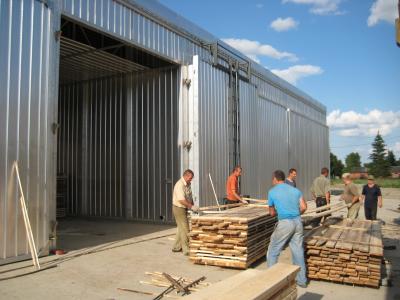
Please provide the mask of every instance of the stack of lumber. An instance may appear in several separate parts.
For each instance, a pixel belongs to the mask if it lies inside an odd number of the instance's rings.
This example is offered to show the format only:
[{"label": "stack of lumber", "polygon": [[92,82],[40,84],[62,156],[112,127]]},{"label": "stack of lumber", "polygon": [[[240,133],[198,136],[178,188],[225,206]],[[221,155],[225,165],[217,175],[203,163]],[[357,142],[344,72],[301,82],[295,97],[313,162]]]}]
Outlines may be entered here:
[{"label": "stack of lumber", "polygon": [[248,300],[255,299],[259,300],[263,299],[268,300],[292,300],[297,299],[297,291],[295,279],[296,275],[300,268],[297,266],[279,263],[266,270],[261,271],[253,269],[249,269],[219,282],[208,287],[204,288],[197,292],[185,297],[185,299],[192,300],[202,300],[215,299],[224,300],[239,299]]},{"label": "stack of lumber", "polygon": [[269,216],[266,206],[243,206],[222,211],[216,214],[199,216],[192,216],[191,221],[190,244],[190,258],[194,263],[236,268],[245,269],[254,262],[265,255],[274,226],[277,218]]},{"label": "stack of lumber", "polygon": [[335,225],[331,225],[326,228],[319,228],[305,240],[305,244],[308,270],[308,277],[311,279],[318,279],[375,287],[379,287],[381,276],[381,263],[383,255],[383,250],[381,228],[379,221],[358,220],[345,219]]}]

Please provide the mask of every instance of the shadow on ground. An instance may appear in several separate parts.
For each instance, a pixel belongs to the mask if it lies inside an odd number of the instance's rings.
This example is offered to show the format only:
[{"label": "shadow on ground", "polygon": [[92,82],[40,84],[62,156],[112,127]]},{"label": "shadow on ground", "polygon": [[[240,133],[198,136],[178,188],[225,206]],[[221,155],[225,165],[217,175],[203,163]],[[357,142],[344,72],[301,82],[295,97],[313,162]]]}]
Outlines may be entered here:
[{"label": "shadow on ground", "polygon": [[306,293],[302,295],[297,299],[300,300],[319,300],[323,298],[323,295],[315,293],[310,292],[306,292]]},{"label": "shadow on ground", "polygon": [[145,226],[141,223],[131,222],[116,220],[92,219],[68,218],[58,220],[57,235],[57,248],[67,251],[77,250],[90,247],[95,247],[104,244],[132,238],[172,228],[174,226],[168,225],[164,225],[146,224]]}]

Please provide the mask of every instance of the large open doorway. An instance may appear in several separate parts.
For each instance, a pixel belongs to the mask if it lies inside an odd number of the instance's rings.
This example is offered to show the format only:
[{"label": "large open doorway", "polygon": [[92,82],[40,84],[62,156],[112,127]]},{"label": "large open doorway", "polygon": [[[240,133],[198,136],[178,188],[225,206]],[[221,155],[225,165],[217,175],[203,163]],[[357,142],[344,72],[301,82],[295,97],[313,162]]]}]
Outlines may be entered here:
[{"label": "large open doorway", "polygon": [[[58,114],[57,191],[57,212],[59,241],[65,249],[73,249],[69,243],[73,240],[80,242],[87,240],[88,236],[95,237],[101,242],[129,237],[135,234],[135,230],[127,230],[125,220],[135,220],[156,223],[172,223],[172,184],[179,176],[179,151],[177,143],[178,127],[179,67],[168,61],[65,18],[62,17],[60,43],[60,60]],[[153,226],[151,230],[157,230],[158,226]],[[113,223],[110,219],[118,220]]]}]

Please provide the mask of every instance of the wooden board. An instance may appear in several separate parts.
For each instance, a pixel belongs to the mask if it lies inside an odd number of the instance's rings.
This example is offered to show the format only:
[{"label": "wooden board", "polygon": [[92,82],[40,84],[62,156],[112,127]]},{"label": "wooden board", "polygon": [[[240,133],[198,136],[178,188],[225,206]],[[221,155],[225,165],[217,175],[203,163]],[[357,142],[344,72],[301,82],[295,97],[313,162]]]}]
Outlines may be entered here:
[{"label": "wooden board", "polygon": [[343,219],[344,220],[327,228],[314,231],[305,241],[305,248],[308,271],[308,275],[310,279],[325,280],[336,282],[375,287],[379,287],[380,278],[381,260],[383,256],[383,249],[380,223],[376,221]]},{"label": "wooden board", "polygon": [[190,249],[189,257],[194,263],[244,269],[260,258],[265,256],[270,238],[274,230],[277,221],[275,217],[271,217],[265,207],[249,206],[243,206],[223,211],[217,214],[199,216],[195,216],[191,218]]},{"label": "wooden board", "polygon": [[297,266],[279,263],[266,270],[262,271],[251,269],[247,270],[221,281],[190,295],[186,296],[185,299],[192,300],[202,300],[217,299],[221,300],[242,299],[250,300],[253,299],[295,299],[296,292],[292,292],[296,290],[295,277],[300,268]]}]

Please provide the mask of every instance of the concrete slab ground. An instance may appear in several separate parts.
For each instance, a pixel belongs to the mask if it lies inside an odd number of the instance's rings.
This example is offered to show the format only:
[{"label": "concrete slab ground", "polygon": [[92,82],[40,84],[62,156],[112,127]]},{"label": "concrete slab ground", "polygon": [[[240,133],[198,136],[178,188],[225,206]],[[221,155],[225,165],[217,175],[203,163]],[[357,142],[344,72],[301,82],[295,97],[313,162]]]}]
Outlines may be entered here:
[{"label": "concrete slab ground", "polygon": [[[158,293],[162,288],[141,284],[140,281],[150,281],[145,271],[159,271],[195,279],[203,275],[207,277],[206,281],[212,283],[222,280],[239,272],[238,270],[210,266],[194,265],[180,253],[171,253],[175,228],[167,226],[98,220],[78,220],[68,219],[60,223],[58,234],[58,246],[70,252],[61,256],[50,256],[39,259],[43,267],[58,266],[33,274],[27,274],[34,270],[29,261],[0,266],[0,299],[151,299],[153,297],[116,290],[120,287]],[[400,286],[399,282],[400,264],[399,237],[400,211],[398,207],[400,203],[400,190],[392,189],[384,189],[384,207],[380,209],[378,215],[386,224],[383,232],[385,245],[396,246],[396,250],[385,250],[384,284],[389,278],[393,287],[382,286],[378,289],[345,285],[319,281],[311,281],[308,287],[298,289],[299,299],[305,300],[354,299],[388,299],[400,299]],[[281,262],[291,263],[290,250],[286,249],[279,258]],[[253,267],[259,269],[266,269],[265,259],[256,263]],[[360,210],[361,218],[364,214]]]}]

